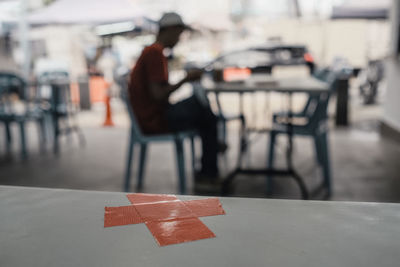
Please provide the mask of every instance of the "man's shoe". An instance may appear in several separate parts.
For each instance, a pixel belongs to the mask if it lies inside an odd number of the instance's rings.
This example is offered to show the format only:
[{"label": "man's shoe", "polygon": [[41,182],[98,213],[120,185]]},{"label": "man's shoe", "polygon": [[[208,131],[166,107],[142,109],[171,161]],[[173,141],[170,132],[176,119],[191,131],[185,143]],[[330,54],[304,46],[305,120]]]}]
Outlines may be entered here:
[{"label": "man's shoe", "polygon": [[219,142],[221,143],[218,143],[218,145],[217,149],[218,153],[223,154],[227,151],[228,147],[229,146],[225,143],[223,142]]}]

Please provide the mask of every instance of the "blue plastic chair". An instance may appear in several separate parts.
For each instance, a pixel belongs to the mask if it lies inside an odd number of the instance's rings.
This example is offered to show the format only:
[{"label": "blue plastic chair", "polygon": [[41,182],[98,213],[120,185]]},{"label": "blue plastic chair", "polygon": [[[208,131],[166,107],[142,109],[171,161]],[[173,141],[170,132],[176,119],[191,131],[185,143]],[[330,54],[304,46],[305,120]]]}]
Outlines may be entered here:
[{"label": "blue plastic chair", "polygon": [[139,167],[137,174],[137,189],[138,191],[142,190],[147,150],[147,146],[149,143],[162,142],[173,142],[175,146],[177,164],[179,181],[179,187],[178,189],[180,194],[186,194],[186,177],[185,166],[184,143],[185,139],[190,139],[191,144],[192,167],[195,172],[195,148],[194,139],[198,134],[194,131],[180,132],[168,134],[154,135],[144,135],[141,130],[138,124],[134,113],[127,96],[127,84],[125,80],[119,82],[123,90],[123,97],[126,103],[131,123],[126,167],[124,187],[125,192],[129,192],[131,181],[132,164],[134,152],[134,145],[139,143],[140,149]]},{"label": "blue plastic chair", "polygon": [[[0,75],[0,121],[4,123],[6,135],[6,145],[7,153],[10,153],[11,149],[12,136],[10,127],[12,123],[18,124],[20,132],[21,150],[21,154],[23,158],[27,157],[26,139],[25,128],[25,123],[29,121],[37,121],[39,128],[40,147],[43,151],[44,144],[46,140],[45,125],[45,116],[42,109],[34,103],[29,103],[27,95],[27,84],[21,77],[13,73],[1,72]],[[24,101],[25,107],[25,113],[19,114],[15,111],[9,97],[14,94],[17,95],[20,99]]]},{"label": "blue plastic chair", "polygon": [[[309,94],[306,102],[304,107],[303,108],[300,112],[292,112],[291,116],[294,118],[307,118],[311,116],[313,114],[315,106],[318,102],[319,100],[319,96],[315,94]],[[322,81],[327,81],[331,75],[331,71],[327,68],[322,68],[324,69],[318,69],[313,72],[312,75],[315,78]],[[286,120],[289,116],[288,112],[286,111],[281,111],[273,114],[273,121],[274,123],[278,123],[279,121]]]},{"label": "blue plastic chair", "polygon": [[[336,84],[336,75],[332,73],[323,79],[330,84],[330,90],[327,92],[310,95],[309,102],[303,112],[294,114],[293,118],[303,117],[306,121],[305,124],[297,125],[293,120],[291,130],[293,135],[309,136],[313,138],[315,146],[316,156],[318,164],[322,166],[324,179],[322,186],[326,187],[328,197],[332,192],[331,173],[329,155],[328,132],[328,119],[327,110],[331,93],[335,90]],[[290,129],[287,122],[279,122],[278,118],[282,118],[281,113],[274,116],[274,126],[270,133],[268,162],[267,164],[269,168],[273,168],[274,158],[274,150],[276,138],[278,135],[283,134],[288,135]],[[268,175],[267,180],[268,191],[270,191],[272,187],[272,177]],[[289,120],[288,116],[285,120]]]}]

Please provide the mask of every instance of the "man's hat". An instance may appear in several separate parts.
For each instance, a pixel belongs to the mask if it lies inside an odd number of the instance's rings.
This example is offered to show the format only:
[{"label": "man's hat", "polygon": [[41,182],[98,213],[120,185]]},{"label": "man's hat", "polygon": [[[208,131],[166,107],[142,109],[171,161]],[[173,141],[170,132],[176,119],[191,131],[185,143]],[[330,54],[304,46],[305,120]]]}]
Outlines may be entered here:
[{"label": "man's hat", "polygon": [[162,28],[171,27],[175,27],[175,26],[184,28],[185,29],[191,29],[191,27],[190,27],[184,23],[180,15],[174,12],[167,12],[169,13],[164,13],[158,23],[160,29]]}]

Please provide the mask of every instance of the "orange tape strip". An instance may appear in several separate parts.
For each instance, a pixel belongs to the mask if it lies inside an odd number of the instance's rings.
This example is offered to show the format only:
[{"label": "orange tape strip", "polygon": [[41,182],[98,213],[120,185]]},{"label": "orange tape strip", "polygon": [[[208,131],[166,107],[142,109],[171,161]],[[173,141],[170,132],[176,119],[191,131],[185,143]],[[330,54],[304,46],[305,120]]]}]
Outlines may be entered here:
[{"label": "orange tape strip", "polygon": [[182,201],[171,201],[169,202],[162,202],[145,204],[133,205],[136,209],[144,222],[155,221],[163,221],[186,218],[197,217]]},{"label": "orange tape strip", "polygon": [[141,204],[158,202],[165,201],[171,201],[178,200],[176,196],[174,195],[170,195],[152,194],[148,194],[136,193],[134,194],[128,194],[127,197],[129,201],[133,204]]},{"label": "orange tape strip", "polygon": [[143,223],[144,221],[142,219],[134,206],[122,206],[120,207],[105,207],[104,222],[104,227],[120,226],[124,225],[135,224]]},{"label": "orange tape strip", "polygon": [[197,218],[189,218],[183,219],[170,221],[158,222],[146,222],[146,225],[151,232],[157,242],[160,246],[164,246],[186,242],[194,241],[203,239],[214,238],[215,234],[205,225]]},{"label": "orange tape strip", "polygon": [[203,239],[212,238],[216,235],[205,225],[200,221],[198,217],[221,215],[226,214],[218,198],[213,198],[185,201],[178,200],[175,195],[137,194],[127,194],[129,201],[134,205],[118,207],[105,207],[104,223],[104,227],[119,226],[123,225],[145,223],[160,246],[175,244]]},{"label": "orange tape strip", "polygon": [[226,214],[218,198],[208,198],[206,199],[195,200],[187,201],[183,201],[184,204],[198,217],[213,216],[220,215],[224,215]]}]

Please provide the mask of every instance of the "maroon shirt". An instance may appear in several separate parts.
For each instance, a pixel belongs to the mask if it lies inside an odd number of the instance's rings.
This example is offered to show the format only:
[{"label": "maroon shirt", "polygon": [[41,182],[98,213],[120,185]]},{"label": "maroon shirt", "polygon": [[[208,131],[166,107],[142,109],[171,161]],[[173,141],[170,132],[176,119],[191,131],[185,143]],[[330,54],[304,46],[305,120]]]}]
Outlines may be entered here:
[{"label": "maroon shirt", "polygon": [[143,51],[131,73],[130,79],[129,90],[131,104],[139,125],[143,133],[148,134],[155,134],[164,133],[168,131],[166,119],[166,108],[169,101],[158,101],[152,97],[149,86],[151,82],[160,83],[168,83],[168,65],[166,57],[163,54],[163,46],[156,43],[147,47]]}]

